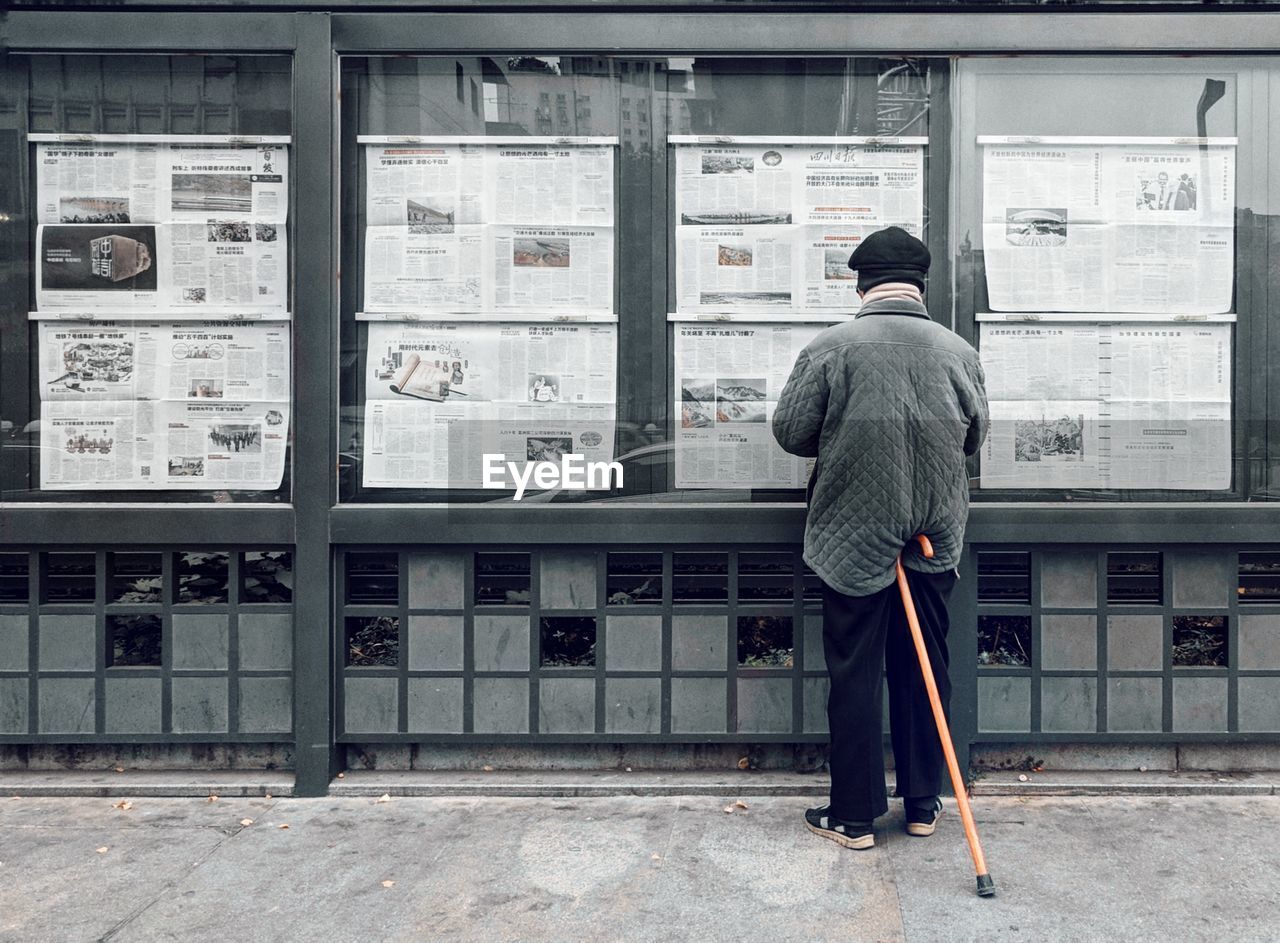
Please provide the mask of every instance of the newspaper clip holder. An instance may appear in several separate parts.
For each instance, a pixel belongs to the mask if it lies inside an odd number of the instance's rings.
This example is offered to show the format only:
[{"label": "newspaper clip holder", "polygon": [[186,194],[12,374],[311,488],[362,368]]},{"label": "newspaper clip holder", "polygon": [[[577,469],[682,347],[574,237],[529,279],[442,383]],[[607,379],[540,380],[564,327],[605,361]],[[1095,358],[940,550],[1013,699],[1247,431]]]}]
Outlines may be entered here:
[{"label": "newspaper clip holder", "polygon": [[215,320],[223,320],[233,322],[259,321],[263,319],[262,312],[234,312],[228,313],[223,317],[215,318]]},{"label": "newspaper clip holder", "polygon": [[[56,312],[57,319],[62,320],[93,321],[97,319],[97,315],[93,312]],[[39,316],[35,311],[31,313]]]},{"label": "newspaper clip holder", "polygon": [[734,318],[733,314],[720,312],[721,313],[700,313],[696,315],[697,320],[701,321],[732,322]]}]

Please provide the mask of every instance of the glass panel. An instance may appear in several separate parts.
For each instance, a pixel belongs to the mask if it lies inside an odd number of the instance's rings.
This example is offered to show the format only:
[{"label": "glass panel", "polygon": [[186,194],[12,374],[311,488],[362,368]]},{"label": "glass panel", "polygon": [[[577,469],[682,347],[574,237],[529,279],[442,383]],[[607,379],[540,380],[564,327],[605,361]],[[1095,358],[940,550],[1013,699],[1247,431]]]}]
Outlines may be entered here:
[{"label": "glass panel", "polygon": [[[774,444],[767,420],[797,353],[824,322],[849,316],[857,300],[845,260],[863,233],[897,222],[936,242],[945,234],[945,192],[932,193],[928,180],[945,181],[946,141],[927,149],[931,108],[946,107],[946,62],[920,59],[495,55],[342,59],[343,272],[342,333],[340,500],[369,502],[488,501],[580,502],[617,498],[729,502],[799,500],[809,463],[787,456]],[[689,334],[693,311],[727,306],[753,319]],[[583,483],[558,466],[566,454],[614,465]],[[931,305],[942,317],[949,311],[945,253],[938,242],[939,272]],[[730,149],[687,141],[689,135],[759,136]],[[517,487],[521,470],[549,463],[559,471]],[[866,142],[886,135],[911,140],[900,145]]]},{"label": "glass panel", "polygon": [[[986,369],[993,424],[974,476],[975,500],[1239,500],[1266,474],[1263,460],[1264,442],[1246,446],[1246,435],[1266,435],[1243,410],[1262,407],[1262,400],[1244,394],[1256,381],[1237,337],[1266,343],[1265,310],[1257,293],[1241,288],[1268,265],[1266,242],[1251,235],[1256,218],[1267,210],[1267,129],[1254,119],[1266,75],[1249,60],[1205,58],[1030,58],[1013,60],[971,59],[961,63],[958,188],[956,329],[979,347]],[[1134,580],[1116,573],[1112,588]]]},{"label": "glass panel", "polygon": [[[16,501],[155,501],[212,502],[289,500],[290,331],[289,312],[288,146],[281,143],[248,144],[243,138],[291,134],[291,62],[289,56],[9,55],[0,62],[0,194],[6,220],[4,292],[0,292],[0,499]],[[216,141],[147,143],[128,138],[137,135],[213,135]],[[37,134],[98,135],[90,142],[34,141]]]}]

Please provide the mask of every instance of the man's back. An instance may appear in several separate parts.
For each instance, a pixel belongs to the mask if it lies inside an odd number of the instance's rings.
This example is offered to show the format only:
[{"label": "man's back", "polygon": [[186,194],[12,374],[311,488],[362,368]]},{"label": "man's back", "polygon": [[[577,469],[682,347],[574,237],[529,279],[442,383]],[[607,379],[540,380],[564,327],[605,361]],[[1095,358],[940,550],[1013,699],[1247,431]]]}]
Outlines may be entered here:
[{"label": "man's back", "polygon": [[987,431],[987,411],[982,372],[976,351],[955,334],[930,320],[922,303],[905,299],[869,302],[856,319],[825,330],[802,353],[783,392],[773,419],[774,434],[784,449],[797,455],[817,456],[805,540],[805,560],[831,587],[855,597],[878,591],[893,582],[893,560],[916,533],[925,533],[934,544],[935,559],[909,558],[912,568],[934,573],[953,568],[959,559],[968,505],[968,485],[963,456],[975,453]]}]

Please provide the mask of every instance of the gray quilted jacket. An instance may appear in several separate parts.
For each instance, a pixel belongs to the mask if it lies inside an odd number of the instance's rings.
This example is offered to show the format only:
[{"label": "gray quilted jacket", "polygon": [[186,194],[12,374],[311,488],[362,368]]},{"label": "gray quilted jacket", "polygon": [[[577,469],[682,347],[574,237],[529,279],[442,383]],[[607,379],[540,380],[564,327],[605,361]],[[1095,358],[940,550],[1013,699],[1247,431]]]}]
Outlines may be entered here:
[{"label": "gray quilted jacket", "polygon": [[941,572],[957,566],[968,512],[968,481],[964,458],[977,452],[987,432],[988,416],[983,373],[976,351],[960,337],[930,319],[923,304],[906,300],[883,300],[866,304],[855,319],[826,329],[800,353],[773,416],[773,434],[786,452],[818,459],[809,486],[809,504],[803,559],[832,588],[853,596],[869,595],[893,583],[896,555],[917,532],[928,535],[936,554],[931,561],[910,550],[903,563],[918,571]]}]

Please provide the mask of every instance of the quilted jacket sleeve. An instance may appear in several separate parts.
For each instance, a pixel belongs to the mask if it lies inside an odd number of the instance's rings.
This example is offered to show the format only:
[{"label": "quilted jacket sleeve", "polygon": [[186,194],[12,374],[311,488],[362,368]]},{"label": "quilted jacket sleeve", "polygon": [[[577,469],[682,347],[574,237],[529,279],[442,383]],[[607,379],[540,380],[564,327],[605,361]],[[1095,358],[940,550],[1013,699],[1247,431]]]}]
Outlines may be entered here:
[{"label": "quilted jacket sleeve", "polygon": [[969,456],[976,454],[986,437],[989,426],[989,414],[985,386],[985,376],[981,364],[975,360],[967,365],[966,371],[968,382],[961,391],[961,402],[969,423],[964,444],[964,455]]},{"label": "quilted jacket sleeve", "polygon": [[773,419],[772,427],[775,438],[781,447],[790,454],[805,457],[817,456],[820,436],[827,409],[829,390],[827,379],[821,365],[814,362],[807,351],[803,350],[799,356],[780,397]]}]

